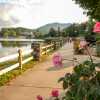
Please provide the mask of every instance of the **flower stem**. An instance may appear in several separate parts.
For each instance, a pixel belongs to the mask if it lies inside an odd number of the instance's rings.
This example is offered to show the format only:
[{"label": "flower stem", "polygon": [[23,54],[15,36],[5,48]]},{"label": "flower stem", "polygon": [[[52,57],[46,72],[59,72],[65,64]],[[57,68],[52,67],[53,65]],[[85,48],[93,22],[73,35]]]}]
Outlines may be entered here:
[{"label": "flower stem", "polygon": [[93,63],[92,55],[91,54],[87,45],[85,48],[86,49],[91,61]]},{"label": "flower stem", "polygon": [[59,100],[58,96],[55,100]]}]

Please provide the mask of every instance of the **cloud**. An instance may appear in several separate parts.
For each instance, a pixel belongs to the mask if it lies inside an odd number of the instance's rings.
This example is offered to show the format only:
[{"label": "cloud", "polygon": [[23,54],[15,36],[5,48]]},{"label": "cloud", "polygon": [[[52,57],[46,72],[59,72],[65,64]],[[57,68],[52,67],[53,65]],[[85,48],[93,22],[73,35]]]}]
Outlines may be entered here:
[{"label": "cloud", "polygon": [[18,26],[19,26],[31,28],[36,28],[45,24],[55,22],[62,22],[66,23],[73,22],[80,22],[86,19],[86,17],[82,14],[83,12],[82,8],[81,10],[77,5],[76,6],[72,0],[0,0],[0,27]]},{"label": "cloud", "polygon": [[40,5],[42,4],[44,0],[0,0],[0,4],[10,4],[20,6],[25,6],[23,7],[28,6],[30,6],[35,5],[33,6],[37,5],[35,6]]},{"label": "cloud", "polygon": [[[32,13],[35,13],[34,12],[34,8],[35,8],[40,5],[42,5],[43,1],[42,3],[42,0],[0,0],[0,27],[6,27],[15,26],[19,24],[19,26],[22,21],[22,23],[31,18],[32,20]],[[32,12],[30,11],[32,10]]]},{"label": "cloud", "polygon": [[0,18],[0,27],[8,27],[14,25],[14,24],[20,22],[18,20],[12,17],[10,17],[9,20],[5,20]]},{"label": "cloud", "polygon": [[19,21],[17,18],[10,14],[12,13],[10,13],[14,7],[14,5],[13,4],[1,3],[0,4],[0,27],[8,27],[18,23]]}]

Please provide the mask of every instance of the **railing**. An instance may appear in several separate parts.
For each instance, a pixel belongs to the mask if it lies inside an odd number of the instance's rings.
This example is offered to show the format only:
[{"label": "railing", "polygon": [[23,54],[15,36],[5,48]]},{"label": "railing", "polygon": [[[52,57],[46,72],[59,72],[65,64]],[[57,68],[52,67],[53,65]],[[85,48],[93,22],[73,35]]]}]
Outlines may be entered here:
[{"label": "railing", "polygon": [[[0,70],[0,75],[2,75],[8,72],[13,70],[14,69],[18,68],[18,66],[21,70],[22,69],[22,65],[32,60],[34,58],[31,56],[23,60],[23,57],[27,56],[35,52],[31,49],[30,49],[26,51],[22,51],[21,48],[18,52],[18,53],[11,55],[10,55],[6,57],[0,58],[0,63],[2,63],[16,59],[18,59],[17,63],[13,65],[9,66],[6,68]],[[52,42],[54,43],[48,44],[50,45],[43,46],[41,47],[40,45],[40,55],[39,53],[40,57],[43,55],[45,55],[52,51],[53,51],[62,46],[66,41],[66,39],[62,39],[64,40],[60,39],[62,40],[57,39],[59,40]]]},{"label": "railing", "polygon": [[16,39],[10,38],[6,39],[8,38],[0,38],[0,41],[17,41],[21,42],[19,41],[23,42],[27,41],[28,42],[34,42],[32,41],[37,42],[43,42],[45,40],[39,39],[22,39],[14,38]]},{"label": "railing", "polygon": [[42,55],[46,54],[52,51],[53,51],[54,47],[54,44],[50,44],[52,45],[48,45],[41,48],[42,50]]},{"label": "railing", "polygon": [[[34,50],[30,49],[26,51],[23,51],[19,50],[18,53],[11,55],[10,55],[6,57],[0,58],[0,63],[2,63],[16,59],[20,59],[17,61],[19,62],[11,66],[8,66],[8,67],[1,70],[0,71],[0,75],[2,75],[8,72],[13,70],[14,69],[18,68],[19,66],[22,70],[22,65],[32,60],[34,58],[32,56],[27,58],[28,59],[22,60],[22,57],[26,56],[32,53],[33,51]],[[47,54],[52,51],[53,51],[54,47],[54,44],[49,44],[51,45],[48,45],[41,47],[41,55],[43,55]]]}]

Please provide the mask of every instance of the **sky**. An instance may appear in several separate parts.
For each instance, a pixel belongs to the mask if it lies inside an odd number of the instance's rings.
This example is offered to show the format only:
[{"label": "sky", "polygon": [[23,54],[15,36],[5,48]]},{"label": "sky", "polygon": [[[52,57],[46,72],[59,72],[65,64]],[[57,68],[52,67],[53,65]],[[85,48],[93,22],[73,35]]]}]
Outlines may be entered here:
[{"label": "sky", "polygon": [[23,27],[30,28],[34,29],[46,24],[55,22],[64,23],[71,23],[75,22],[80,23],[87,20],[87,19],[86,15],[83,15],[83,10],[71,0],[0,0],[0,27]]}]

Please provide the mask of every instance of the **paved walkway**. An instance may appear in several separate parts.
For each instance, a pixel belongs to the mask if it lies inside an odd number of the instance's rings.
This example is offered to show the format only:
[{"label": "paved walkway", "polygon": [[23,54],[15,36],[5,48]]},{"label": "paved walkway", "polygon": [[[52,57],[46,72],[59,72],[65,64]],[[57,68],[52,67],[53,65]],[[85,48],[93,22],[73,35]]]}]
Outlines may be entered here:
[{"label": "paved walkway", "polygon": [[[36,100],[36,96],[40,94],[41,95],[45,97],[49,96],[51,91],[54,89],[59,89],[61,92],[62,88],[62,87],[60,83],[57,83],[58,79],[62,76],[67,72],[71,72],[73,67],[72,67],[74,63],[71,61],[73,57],[73,53],[72,44],[66,44],[58,51],[56,52],[60,52],[65,60],[63,62],[64,67],[60,69],[55,69],[52,64],[52,59],[51,61],[52,56],[49,56],[47,60],[44,62],[38,64],[33,67],[35,68],[30,69],[24,73],[20,76],[19,76],[15,79],[10,82],[9,85],[8,85],[1,87],[0,88],[0,100]],[[88,57],[86,56],[81,56],[83,57],[77,56],[77,59],[81,61],[82,59],[82,61],[86,59]]]}]

